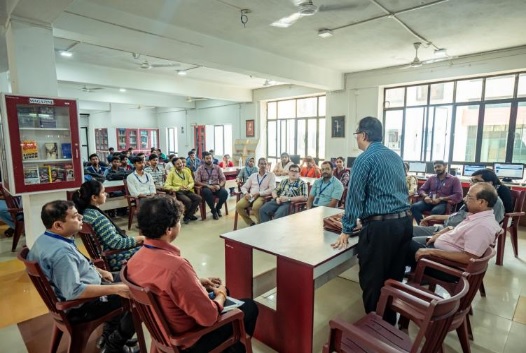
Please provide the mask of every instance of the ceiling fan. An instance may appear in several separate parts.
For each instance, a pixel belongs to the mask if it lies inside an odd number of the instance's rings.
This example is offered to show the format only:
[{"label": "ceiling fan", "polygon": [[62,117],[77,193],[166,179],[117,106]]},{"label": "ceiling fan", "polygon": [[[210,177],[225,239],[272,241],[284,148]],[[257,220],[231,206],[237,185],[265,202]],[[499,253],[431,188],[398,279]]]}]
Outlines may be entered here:
[{"label": "ceiling fan", "polygon": [[139,67],[142,69],[146,70],[154,68],[171,67],[176,67],[180,65],[181,64],[176,63],[172,63],[162,64],[151,63],[146,59],[141,63],[140,62]]},{"label": "ceiling fan", "polygon": [[426,64],[429,64],[442,61],[449,60],[456,58],[457,57],[452,57],[445,54],[444,57],[437,58],[426,60],[420,60],[418,56],[418,51],[422,44],[421,42],[414,42],[413,45],[415,49],[415,56],[412,62],[407,66],[404,68],[416,68]]},{"label": "ceiling fan", "polygon": [[186,100],[186,102],[191,103],[197,101],[203,101],[208,100],[208,98],[200,97],[187,97]]},{"label": "ceiling fan", "polygon": [[288,16],[282,18],[275,22],[271,23],[271,26],[283,28],[289,27],[297,21],[303,17],[308,16],[312,16],[318,12],[322,12],[342,10],[354,8],[357,6],[353,4],[341,5],[322,5],[318,6],[314,5],[313,0],[290,0],[297,8],[296,12]]},{"label": "ceiling fan", "polygon": [[90,93],[95,91],[105,89],[102,87],[89,87],[85,85],[82,87],[78,89],[82,91],[83,92]]}]

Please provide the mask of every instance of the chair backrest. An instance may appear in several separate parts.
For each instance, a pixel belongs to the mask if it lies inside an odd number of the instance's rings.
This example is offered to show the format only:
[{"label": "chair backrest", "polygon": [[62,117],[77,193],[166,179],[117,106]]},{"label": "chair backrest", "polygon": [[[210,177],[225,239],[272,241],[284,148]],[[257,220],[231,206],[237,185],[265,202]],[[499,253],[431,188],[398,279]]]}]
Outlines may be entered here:
[{"label": "chair backrest", "polygon": [[347,196],[347,192],[348,188],[344,188],[344,191],[341,198],[338,203],[337,207],[341,208],[345,208],[345,204]]},{"label": "chair backrest", "polygon": [[18,197],[12,196],[10,192],[6,189],[2,187],[2,191],[7,207],[13,209],[21,208],[20,197]]},{"label": "chair backrest", "polygon": [[70,201],[72,200],[74,193],[78,191],[79,190],[67,190],[66,193],[67,200]]},{"label": "chair backrest", "polygon": [[137,199],[130,195],[126,179],[124,179],[123,182],[126,199],[129,207],[135,207],[136,205],[136,201]]},{"label": "chair backrest", "polygon": [[30,248],[24,247],[17,256],[18,259],[24,263],[27,272],[32,282],[51,314],[53,319],[69,327],[69,323],[64,312],[56,308],[56,305],[59,301],[49,281],[43,272],[38,262],[26,260]]},{"label": "chair backrest", "polygon": [[78,233],[91,259],[96,266],[105,270],[109,270],[109,266],[106,260],[103,252],[103,248],[91,225],[87,223],[83,223],[81,231]]},{"label": "chair backrest", "polygon": [[526,191],[522,190],[523,191],[514,190],[510,190],[512,199],[512,202],[514,206],[514,212],[521,212],[526,198]]},{"label": "chair backrest", "polygon": [[142,288],[129,280],[127,272],[127,266],[123,266],[121,273],[121,279],[129,288],[132,301],[133,300],[136,312],[149,331],[152,339],[156,345],[163,347],[163,351],[174,352],[178,352],[178,350],[173,348],[170,342],[170,329],[162,311],[161,311],[153,294],[149,288]]},{"label": "chair backrest", "polygon": [[420,291],[423,297],[416,297],[397,289],[401,286],[409,286],[393,280],[387,280],[381,292],[381,295],[377,307],[377,314],[383,316],[385,310],[388,306],[395,311],[400,313],[402,316],[411,317],[415,310],[421,311],[422,315],[422,320],[419,331],[413,342],[412,348],[410,352],[418,352],[423,341],[426,340],[419,352],[436,352],[442,344],[452,320],[460,305],[461,300],[467,293],[469,289],[469,285],[467,279],[463,276],[459,281],[454,292],[450,298],[440,298],[435,296],[431,299],[425,300],[423,298],[430,295],[425,292],[414,288],[411,292]]}]

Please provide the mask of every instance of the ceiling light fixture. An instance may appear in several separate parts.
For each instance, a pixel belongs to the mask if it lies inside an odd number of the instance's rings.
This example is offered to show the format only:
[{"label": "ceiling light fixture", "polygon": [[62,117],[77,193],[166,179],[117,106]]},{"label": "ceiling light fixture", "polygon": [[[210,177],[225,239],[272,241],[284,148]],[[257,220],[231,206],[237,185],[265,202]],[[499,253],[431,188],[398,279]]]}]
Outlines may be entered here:
[{"label": "ceiling light fixture", "polygon": [[333,31],[329,29],[323,28],[325,29],[320,29],[318,32],[318,36],[321,38],[328,38],[333,36]]},{"label": "ceiling light fixture", "polygon": [[74,54],[68,51],[60,51],[60,55],[64,57],[72,57],[73,55]]},{"label": "ceiling light fixture", "polygon": [[438,58],[444,58],[448,56],[447,51],[448,50],[444,48],[440,48],[435,50],[434,51],[434,56]]},{"label": "ceiling light fixture", "polygon": [[128,91],[124,88],[120,88],[119,91],[124,93],[124,92]]},{"label": "ceiling light fixture", "polygon": [[187,74],[186,70],[177,70],[177,74],[180,76],[186,76]]}]

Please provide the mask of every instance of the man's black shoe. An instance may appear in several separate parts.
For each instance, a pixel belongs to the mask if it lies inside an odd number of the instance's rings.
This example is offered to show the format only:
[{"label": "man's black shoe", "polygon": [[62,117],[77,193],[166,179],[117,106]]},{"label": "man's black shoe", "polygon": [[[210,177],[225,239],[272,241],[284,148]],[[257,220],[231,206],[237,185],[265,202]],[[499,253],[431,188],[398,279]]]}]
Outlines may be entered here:
[{"label": "man's black shoe", "polygon": [[196,216],[192,215],[188,217],[190,221],[194,221],[199,219],[196,217]]},{"label": "man's black shoe", "polygon": [[222,217],[221,209],[220,208],[216,208],[216,212],[219,217]]},{"label": "man's black shoe", "polygon": [[219,218],[218,214],[216,213],[218,212],[212,212],[213,218],[214,220],[218,220]]},{"label": "man's black shoe", "polygon": [[185,217],[184,219],[183,217],[183,222],[184,224],[188,224],[190,221],[191,220],[187,217]]}]

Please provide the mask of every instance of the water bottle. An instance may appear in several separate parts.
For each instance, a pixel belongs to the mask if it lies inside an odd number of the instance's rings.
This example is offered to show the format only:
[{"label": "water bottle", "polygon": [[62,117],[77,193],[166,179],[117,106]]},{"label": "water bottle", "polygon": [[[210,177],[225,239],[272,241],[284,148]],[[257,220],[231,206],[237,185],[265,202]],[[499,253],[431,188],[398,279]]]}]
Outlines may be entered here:
[{"label": "water bottle", "polygon": [[243,166],[242,161],[242,157],[239,157],[239,167],[242,168]]}]

